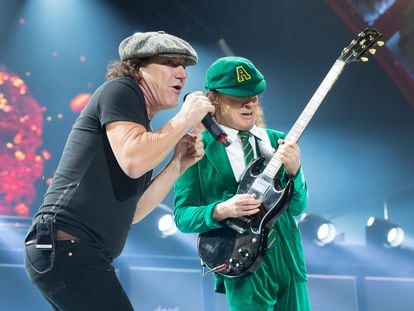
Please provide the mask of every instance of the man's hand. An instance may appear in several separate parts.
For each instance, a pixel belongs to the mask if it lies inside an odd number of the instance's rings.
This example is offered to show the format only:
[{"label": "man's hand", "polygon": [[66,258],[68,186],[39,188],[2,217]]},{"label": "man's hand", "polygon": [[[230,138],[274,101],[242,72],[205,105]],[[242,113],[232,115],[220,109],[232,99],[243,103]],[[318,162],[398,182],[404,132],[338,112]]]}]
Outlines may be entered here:
[{"label": "man's hand", "polygon": [[181,118],[186,121],[188,125],[192,128],[199,124],[206,114],[210,113],[214,114],[215,108],[207,97],[203,95],[202,91],[197,91],[187,95],[183,104],[180,111],[177,113],[177,117]]},{"label": "man's hand", "polygon": [[228,200],[218,204],[216,206],[213,213],[213,218],[219,221],[223,220],[227,218],[235,218],[243,216],[251,215],[256,214],[259,210],[261,203],[260,201],[256,199],[254,194],[237,194]]},{"label": "man's hand", "polygon": [[291,177],[296,176],[297,173],[300,167],[300,149],[297,143],[286,143],[283,139],[279,139],[278,141],[279,147],[277,151],[283,164],[287,174]]},{"label": "man's hand", "polygon": [[204,155],[204,147],[201,136],[199,133],[198,129],[194,129],[192,133],[185,135],[177,144],[175,148],[173,156],[171,161],[175,164],[178,170],[180,175],[188,168],[200,160]]}]

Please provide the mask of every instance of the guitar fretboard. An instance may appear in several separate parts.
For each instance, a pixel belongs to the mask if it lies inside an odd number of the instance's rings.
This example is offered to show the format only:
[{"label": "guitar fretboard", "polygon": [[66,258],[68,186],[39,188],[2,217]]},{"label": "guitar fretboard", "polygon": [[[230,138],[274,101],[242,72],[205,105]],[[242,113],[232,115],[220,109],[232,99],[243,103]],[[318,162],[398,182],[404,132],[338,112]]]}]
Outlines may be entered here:
[{"label": "guitar fretboard", "polygon": [[[338,59],[331,68],[314,94],[299,117],[296,121],[291,129],[288,133],[285,139],[285,143],[296,143],[299,139],[324,99],[342,72],[346,63],[343,61]],[[265,168],[262,174],[263,174],[273,179],[283,164],[278,155],[277,151]]]}]

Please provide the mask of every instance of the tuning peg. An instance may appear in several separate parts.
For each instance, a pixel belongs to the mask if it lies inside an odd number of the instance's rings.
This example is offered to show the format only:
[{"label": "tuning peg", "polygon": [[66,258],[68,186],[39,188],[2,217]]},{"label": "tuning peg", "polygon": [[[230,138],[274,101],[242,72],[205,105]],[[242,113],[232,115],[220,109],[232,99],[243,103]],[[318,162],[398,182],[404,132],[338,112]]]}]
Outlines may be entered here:
[{"label": "tuning peg", "polygon": [[377,45],[380,47],[382,47],[384,45],[384,41],[377,41]]},{"label": "tuning peg", "polygon": [[360,57],[360,60],[363,62],[367,62],[368,60],[368,58],[366,57]]},{"label": "tuning peg", "polygon": [[371,55],[375,55],[376,51],[376,49],[372,48],[368,50]]}]

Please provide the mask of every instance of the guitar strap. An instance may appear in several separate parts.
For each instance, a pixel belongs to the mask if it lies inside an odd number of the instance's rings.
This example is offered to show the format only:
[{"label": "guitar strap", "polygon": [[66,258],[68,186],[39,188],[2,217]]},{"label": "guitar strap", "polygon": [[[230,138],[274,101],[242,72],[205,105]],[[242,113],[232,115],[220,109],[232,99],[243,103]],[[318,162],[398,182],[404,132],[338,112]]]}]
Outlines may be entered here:
[{"label": "guitar strap", "polygon": [[[263,156],[266,160],[265,159],[265,164],[273,157],[275,150],[270,144],[268,144],[261,139],[255,136],[254,136],[256,144],[256,149],[257,155],[258,157]],[[268,135],[269,134],[267,132],[266,135],[270,136]],[[269,141],[271,138],[269,137]]]},{"label": "guitar strap", "polygon": [[[258,157],[262,156],[266,159],[265,161],[265,165],[267,165],[267,162],[273,157],[275,150],[270,143],[269,145],[259,138],[255,136],[256,148],[257,155]],[[273,246],[276,241],[278,235],[277,232],[278,229],[276,225],[278,223],[274,223],[269,231],[268,236],[268,240],[267,249],[269,249]],[[268,133],[265,134],[269,137],[269,141],[273,140],[272,139]]]},{"label": "guitar strap", "polygon": [[256,148],[257,157],[261,157],[261,151],[259,145],[259,143],[260,139],[255,136],[254,135]]}]

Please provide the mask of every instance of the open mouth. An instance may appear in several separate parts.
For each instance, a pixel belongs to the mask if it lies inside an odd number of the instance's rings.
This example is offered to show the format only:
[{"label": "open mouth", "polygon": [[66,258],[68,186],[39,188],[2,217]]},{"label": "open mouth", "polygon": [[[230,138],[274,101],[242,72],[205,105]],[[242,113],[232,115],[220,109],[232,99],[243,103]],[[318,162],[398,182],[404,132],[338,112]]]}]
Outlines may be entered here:
[{"label": "open mouth", "polygon": [[178,91],[181,91],[182,90],[182,86],[178,85],[172,87]]},{"label": "open mouth", "polygon": [[247,113],[241,113],[242,116],[251,116],[254,114],[251,112]]}]

